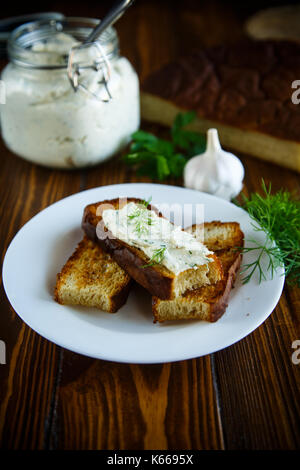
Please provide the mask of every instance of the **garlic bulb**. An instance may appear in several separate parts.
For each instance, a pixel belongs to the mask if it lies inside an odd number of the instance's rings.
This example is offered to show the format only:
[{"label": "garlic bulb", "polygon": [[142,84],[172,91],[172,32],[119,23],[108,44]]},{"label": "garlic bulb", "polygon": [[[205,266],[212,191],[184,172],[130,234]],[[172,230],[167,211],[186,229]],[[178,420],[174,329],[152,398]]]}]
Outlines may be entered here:
[{"label": "garlic bulb", "polygon": [[242,188],[242,183],[244,176],[244,168],[241,162],[236,156],[231,153],[227,152],[222,149],[219,141],[217,129],[209,129],[207,132],[207,147],[204,153],[194,157],[188,161],[184,169],[184,185],[189,188],[198,190],[210,193],[225,199],[230,200],[239,194]]}]

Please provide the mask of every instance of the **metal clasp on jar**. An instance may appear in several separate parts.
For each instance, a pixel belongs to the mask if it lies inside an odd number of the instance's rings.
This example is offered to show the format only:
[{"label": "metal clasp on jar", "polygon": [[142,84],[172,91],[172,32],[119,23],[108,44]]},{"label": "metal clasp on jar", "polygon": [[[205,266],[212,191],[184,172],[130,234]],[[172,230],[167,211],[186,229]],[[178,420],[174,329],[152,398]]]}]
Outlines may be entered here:
[{"label": "metal clasp on jar", "polygon": [[[75,92],[80,89],[92,97],[103,102],[109,102],[112,98],[109,88],[109,82],[111,75],[111,68],[110,63],[102,47],[99,42],[93,42],[73,46],[70,50],[68,58],[67,75]],[[102,69],[102,80],[98,83],[103,85],[107,94],[107,98],[100,97],[88,88],[80,79],[82,70],[87,70],[88,68],[97,72]],[[97,56],[91,63],[84,63],[76,62],[75,59],[76,52],[83,49],[92,47],[96,48]]]}]

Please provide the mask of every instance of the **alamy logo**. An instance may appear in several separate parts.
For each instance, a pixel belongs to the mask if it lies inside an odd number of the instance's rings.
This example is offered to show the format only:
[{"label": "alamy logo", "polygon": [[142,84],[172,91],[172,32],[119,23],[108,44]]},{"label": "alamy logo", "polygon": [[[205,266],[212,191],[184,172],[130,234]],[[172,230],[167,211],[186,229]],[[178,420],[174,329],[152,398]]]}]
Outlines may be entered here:
[{"label": "alamy logo", "polygon": [[[158,206],[159,211],[164,215],[164,218],[159,218],[155,221],[150,220],[145,208],[148,207],[148,201],[143,201],[137,202],[130,207],[131,200],[125,197],[119,199],[118,203],[119,211],[116,211],[116,206],[108,202],[97,206],[96,215],[101,218],[96,227],[96,232],[99,239],[114,239],[119,238],[125,240],[131,238],[131,224],[124,227],[123,217],[133,223],[135,227],[135,233],[146,235],[147,240],[152,241],[170,239],[174,228],[173,224],[165,225],[164,220],[171,220],[176,226],[185,227],[190,226],[196,222],[197,226],[194,233],[198,241],[204,241],[204,204],[198,204],[186,203],[182,205],[178,203],[160,203]],[[115,230],[107,231],[104,223],[103,214],[106,210],[111,212],[109,219],[112,226]],[[157,210],[149,203],[150,208],[154,212]],[[177,232],[178,241],[180,238],[180,232]],[[182,234],[186,235],[186,231]]]},{"label": "alamy logo", "polygon": [[4,341],[2,340],[0,340],[0,364],[6,364],[6,346]]},{"label": "alamy logo", "polygon": [[291,99],[292,103],[296,105],[298,105],[300,102],[300,96],[299,98],[300,90],[300,80],[294,80],[291,85],[293,89],[297,89],[292,93]]}]

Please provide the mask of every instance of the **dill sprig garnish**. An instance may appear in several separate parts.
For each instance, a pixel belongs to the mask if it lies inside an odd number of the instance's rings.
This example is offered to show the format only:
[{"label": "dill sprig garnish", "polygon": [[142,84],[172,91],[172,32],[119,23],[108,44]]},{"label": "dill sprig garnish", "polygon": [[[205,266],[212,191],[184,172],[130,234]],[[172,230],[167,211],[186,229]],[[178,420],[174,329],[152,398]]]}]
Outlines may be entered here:
[{"label": "dill sprig garnish", "polygon": [[140,205],[136,207],[133,213],[128,215],[129,220],[134,222],[135,226],[135,231],[138,235],[147,234],[148,232],[149,226],[152,225],[153,221],[151,217],[151,212],[145,208],[149,205],[148,204],[151,199],[150,197],[148,201],[142,201]]},{"label": "dill sprig garnish", "polygon": [[166,246],[163,246],[155,250],[154,251],[152,256],[147,264],[142,266],[142,268],[149,267],[154,265],[159,264],[163,261],[164,255],[165,257]]},{"label": "dill sprig garnish", "polygon": [[140,210],[136,209],[135,208],[135,212],[131,213],[133,214],[128,215],[128,219],[131,220],[132,220],[140,216],[141,212]]},{"label": "dill sprig garnish", "polygon": [[[264,270],[262,261],[266,256],[268,261],[267,270],[272,278],[279,267],[284,267],[286,275],[290,282],[294,282],[300,286],[300,201],[294,198],[290,192],[281,190],[274,194],[271,194],[271,183],[268,188],[262,179],[262,185],[263,195],[256,193],[251,194],[249,198],[243,195],[243,202],[242,207],[247,211],[254,223],[252,224],[256,232],[264,232],[266,235],[265,243],[261,244],[255,240],[245,240],[252,244],[241,249],[242,253],[257,252],[257,258],[253,262],[244,265],[242,271],[245,275],[243,279],[243,283],[247,283],[255,272],[258,272],[259,282],[266,279],[266,273]],[[255,224],[257,221],[259,225]]]},{"label": "dill sprig garnish", "polygon": [[146,220],[144,219],[138,219],[136,222],[135,227],[135,231],[138,235],[147,234],[148,234],[149,225],[153,224],[151,218],[147,218]]},{"label": "dill sprig garnish", "polygon": [[152,200],[152,196],[151,196],[147,199],[149,200],[143,200],[142,199],[141,204],[147,208],[149,204],[150,204]]}]

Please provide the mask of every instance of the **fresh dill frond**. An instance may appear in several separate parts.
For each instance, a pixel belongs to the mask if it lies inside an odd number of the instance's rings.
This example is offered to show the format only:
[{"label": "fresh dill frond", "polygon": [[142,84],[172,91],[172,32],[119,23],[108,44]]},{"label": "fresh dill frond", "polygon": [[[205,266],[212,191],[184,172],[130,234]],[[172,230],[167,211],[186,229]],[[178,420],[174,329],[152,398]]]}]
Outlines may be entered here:
[{"label": "fresh dill frond", "polygon": [[266,271],[270,273],[271,279],[279,267],[284,267],[286,275],[290,282],[294,282],[300,286],[300,201],[294,198],[290,192],[281,190],[274,194],[271,194],[271,183],[268,188],[262,179],[262,186],[263,194],[252,193],[249,198],[243,196],[243,202],[242,207],[247,211],[254,222],[253,225],[255,231],[259,232],[263,231],[266,235],[265,243],[261,244],[255,240],[246,240],[246,242],[251,242],[252,246],[247,246],[241,249],[242,253],[257,252],[257,258],[253,262],[244,265],[242,271],[245,275],[242,281],[247,284],[255,272],[258,272],[259,282],[266,279],[266,273],[264,270],[262,260],[266,257],[268,261]]},{"label": "fresh dill frond", "polygon": [[140,220],[138,220],[135,225],[135,230],[134,228],[135,232],[139,235],[142,235],[145,231],[145,227],[143,222]]},{"label": "fresh dill frond", "polygon": [[[134,223],[135,225],[135,231],[138,235],[142,235],[143,234],[148,233],[149,226],[152,225],[153,221],[151,217],[151,213],[149,210],[145,210],[144,207],[140,208],[141,207],[136,207],[133,213],[128,215],[128,219]],[[144,206],[148,202],[146,201],[142,201],[146,203],[142,205]]]},{"label": "fresh dill frond", "polygon": [[276,245],[270,246],[268,240],[263,246],[254,240],[248,240],[254,245],[250,247],[244,247],[240,249],[244,253],[256,252],[257,257],[254,261],[250,263],[244,264],[241,270],[241,274],[247,274],[242,278],[243,285],[250,281],[251,278],[255,271],[258,271],[259,283],[267,279],[264,271],[263,264],[263,260],[266,255],[268,259],[267,271],[270,271],[270,276],[272,279],[277,269],[284,266],[281,253],[279,249]]},{"label": "fresh dill frond", "polygon": [[165,255],[166,247],[167,246],[163,246],[155,250],[154,251],[152,256],[147,264],[142,266],[142,268],[149,267],[161,263]]},{"label": "fresh dill frond", "polygon": [[140,217],[141,213],[141,210],[137,208],[136,208],[134,212],[132,214],[128,215],[128,219],[131,220],[136,219],[134,218]]}]

